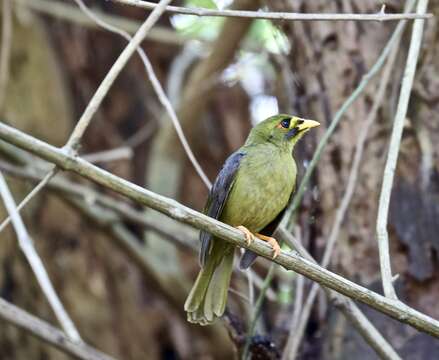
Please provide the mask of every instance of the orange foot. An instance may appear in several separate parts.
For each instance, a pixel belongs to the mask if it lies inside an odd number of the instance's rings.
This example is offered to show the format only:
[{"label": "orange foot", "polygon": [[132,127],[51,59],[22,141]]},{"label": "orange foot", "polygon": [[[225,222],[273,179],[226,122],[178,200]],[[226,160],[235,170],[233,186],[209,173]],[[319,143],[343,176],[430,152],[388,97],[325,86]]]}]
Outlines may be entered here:
[{"label": "orange foot", "polygon": [[245,226],[241,225],[237,226],[236,227],[236,228],[244,233],[245,238],[247,242],[247,245],[249,245],[253,242],[255,237],[253,233],[250,232]]},{"label": "orange foot", "polygon": [[275,238],[256,233],[255,235],[260,239],[269,243],[273,249],[273,259],[275,259],[280,253],[281,249],[278,243]]}]

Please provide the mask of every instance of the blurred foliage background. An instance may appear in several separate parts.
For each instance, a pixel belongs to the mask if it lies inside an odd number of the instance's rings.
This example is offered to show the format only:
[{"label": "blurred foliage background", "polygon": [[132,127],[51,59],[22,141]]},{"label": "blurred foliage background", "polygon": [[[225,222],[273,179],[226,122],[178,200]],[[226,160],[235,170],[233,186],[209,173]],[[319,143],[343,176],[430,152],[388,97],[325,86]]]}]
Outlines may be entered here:
[{"label": "blurred foliage background", "polygon": [[[295,22],[202,17],[165,13],[142,45],[178,114],[189,144],[212,181],[226,157],[243,143],[252,125],[278,111],[318,120],[323,124],[294,150],[301,177],[318,142],[336,112],[376,60],[395,27],[396,22]],[[245,274],[235,274],[229,301],[229,320],[206,329],[187,323],[182,304],[198,269],[196,231],[147,209],[144,216],[176,236],[175,240],[122,218],[110,225],[105,220],[105,210],[90,202],[85,204],[46,189],[27,206],[22,214],[55,286],[85,341],[120,359],[229,359],[236,355],[236,348],[242,345],[252,308],[239,294],[249,295]],[[53,14],[54,3],[64,5],[62,14],[85,18],[73,1],[13,0],[13,34],[9,76],[1,116],[7,123],[58,146],[63,145],[98,85],[125,46],[125,39],[82,22]],[[400,297],[411,306],[438,319],[439,183],[439,99],[439,36],[436,18],[427,22],[400,153],[390,215],[392,270],[399,275],[396,285]],[[116,81],[82,140],[81,154],[88,155],[112,149],[123,149],[124,156],[111,160],[98,158],[96,164],[137,184],[173,198],[200,211],[208,192],[186,157],[170,121],[156,97],[139,58],[134,56]],[[375,226],[378,200],[388,143],[411,32],[404,32],[385,98],[368,136],[355,193],[341,231],[329,269],[381,293]],[[296,233],[314,257],[320,259],[347,181],[360,128],[369,112],[381,78],[377,76],[344,116],[323,155],[300,209]],[[314,305],[298,355],[298,359],[377,359],[376,355],[322,294]],[[257,327],[253,350],[258,359],[280,359],[289,330],[298,282],[295,275],[278,268]],[[55,320],[19,248],[11,226],[0,233],[0,296],[55,324]],[[382,3],[375,1],[316,1],[187,0],[172,4],[216,9],[232,7],[238,9],[320,13],[375,13]],[[430,359],[439,357],[439,342],[368,308],[361,308],[404,359]],[[0,358],[5,359],[64,359],[68,357],[4,323],[0,330]],[[86,1],[97,14],[104,13],[124,20],[124,27],[136,28],[149,12],[110,1]],[[8,180],[18,202],[34,184],[9,175]],[[142,261],[135,261],[123,245],[125,237],[135,240],[142,252]],[[72,181],[124,201],[97,186],[71,174],[62,174]],[[253,269],[264,278],[269,262],[259,258]],[[387,1],[387,12],[403,12],[403,1]],[[439,14],[439,1],[430,1],[429,12]],[[303,281],[305,294],[312,283]],[[0,147],[1,157],[10,159]],[[189,246],[180,244],[186,238]]]}]

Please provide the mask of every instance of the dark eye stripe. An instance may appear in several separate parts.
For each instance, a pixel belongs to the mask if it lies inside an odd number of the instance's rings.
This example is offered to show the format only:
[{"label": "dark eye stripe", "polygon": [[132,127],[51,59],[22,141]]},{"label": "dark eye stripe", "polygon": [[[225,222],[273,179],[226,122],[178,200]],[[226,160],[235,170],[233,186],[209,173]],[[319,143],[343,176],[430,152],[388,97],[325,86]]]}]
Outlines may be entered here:
[{"label": "dark eye stripe", "polygon": [[299,132],[298,128],[297,127],[293,127],[295,128],[290,129],[286,134],[285,136],[288,140],[292,138],[298,134]]},{"label": "dark eye stripe", "polygon": [[282,123],[280,123],[283,128],[289,128],[290,124],[290,120],[292,119],[289,118],[287,119],[285,119],[280,122]]}]

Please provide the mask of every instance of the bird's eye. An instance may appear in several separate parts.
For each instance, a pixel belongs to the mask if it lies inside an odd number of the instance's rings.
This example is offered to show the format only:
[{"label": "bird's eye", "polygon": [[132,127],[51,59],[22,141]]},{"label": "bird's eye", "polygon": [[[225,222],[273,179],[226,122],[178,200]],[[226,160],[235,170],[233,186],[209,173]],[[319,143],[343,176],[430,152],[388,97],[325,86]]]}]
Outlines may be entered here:
[{"label": "bird's eye", "polygon": [[304,120],[297,120],[297,123],[295,124],[300,125],[304,123]]},{"label": "bird's eye", "polygon": [[290,120],[292,119],[288,118],[283,120],[282,120],[280,124],[282,127],[288,129],[290,125]]}]

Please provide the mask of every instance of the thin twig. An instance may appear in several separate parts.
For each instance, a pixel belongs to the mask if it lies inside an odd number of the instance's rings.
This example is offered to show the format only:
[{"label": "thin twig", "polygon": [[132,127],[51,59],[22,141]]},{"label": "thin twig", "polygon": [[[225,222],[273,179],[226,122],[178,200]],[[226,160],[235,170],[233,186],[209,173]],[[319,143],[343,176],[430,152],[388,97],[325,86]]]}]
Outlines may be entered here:
[{"label": "thin twig", "polygon": [[305,278],[301,275],[297,274],[296,279],[295,294],[295,298],[293,310],[292,321],[292,327],[296,325],[297,325],[298,320],[303,308],[303,300],[304,292]]},{"label": "thin twig", "polygon": [[[173,0],[161,0],[157,7],[150,14],[120,55],[109,71],[93,96],[75,127],[71,135],[64,148],[66,152],[72,151],[75,153],[78,146],[83,135],[90,123],[95,113],[110,89],[113,83],[128,61],[134,52],[143,40],[149,31],[162,14],[166,5]],[[53,176],[55,170],[51,170],[45,178],[45,182],[40,183],[26,198],[26,203],[28,203],[44,186]]]},{"label": "thin twig", "polygon": [[235,245],[249,249],[261,256],[279,264],[289,270],[295,271],[311,279],[348,297],[366,304],[381,312],[431,335],[439,338],[439,321],[432,318],[406,305],[400,301],[393,300],[378,294],[319,266],[312,262],[301,257],[294,251],[288,252],[283,250],[277,258],[272,260],[272,249],[267,243],[257,239],[249,245],[241,232],[228,225],[196,211],[179,203],[175,200],[153,192],[110,173],[71,154],[67,153],[61,148],[55,147],[22,132],[0,121],[0,139],[32,153],[58,166],[64,170],[73,172],[129,198],[138,203],[158,211],[176,220],[206,231]]},{"label": "thin twig", "polygon": [[[196,159],[185,136],[176,113],[170,101],[166,95],[145,52],[139,46],[136,50],[144,65],[146,72],[159,100],[166,110],[172,122],[182,146],[194,168],[209,190],[212,184]],[[74,0],[83,12],[99,25],[111,32],[118,34],[130,42],[132,41],[132,37],[126,32],[101,20],[86,7],[82,0]]]},{"label": "thin twig", "polygon": [[16,205],[14,200],[2,173],[0,171],[0,193],[6,208],[11,217],[12,221],[18,240],[20,247],[27,259],[35,275],[40,286],[55,314],[62,327],[70,339],[77,342],[81,341],[79,333],[63,306],[55,291],[42,262],[33,245],[33,241],[28,233],[22,220],[16,208]]},{"label": "thin twig", "polygon": [[[399,356],[388,342],[351,299],[345,297],[323,286],[322,288],[325,292],[330,300],[352,324],[355,329],[362,335],[364,339],[371,347],[381,359],[392,360],[401,360]],[[287,243],[290,247],[294,247],[298,252],[302,256],[313,263],[318,264],[315,260],[308,252],[305,247],[284,228],[280,226],[277,230],[278,236],[281,240]],[[284,353],[283,359],[288,359],[290,349],[294,340],[291,340],[291,332]]]},{"label": "thin twig", "polygon": [[[214,10],[202,8],[191,7],[191,8],[172,6],[167,6],[166,11],[173,13],[200,16],[230,17],[275,20],[284,20],[293,21],[297,20],[304,21],[345,21],[349,20],[360,21],[392,21],[406,19],[424,19],[431,18],[433,14],[387,14],[380,12],[373,14],[323,14],[278,12],[251,11],[239,10]],[[126,5],[134,6],[146,9],[152,9],[156,8],[157,4],[151,2],[136,0],[111,0]]]},{"label": "thin twig", "polygon": [[9,77],[10,58],[11,54],[12,42],[12,11],[11,0],[3,0],[2,13],[2,30],[0,58],[0,112],[2,112],[5,98],[6,96],[6,89]]},{"label": "thin twig", "polygon": [[96,152],[82,155],[82,158],[92,163],[103,162],[110,162],[120,160],[125,160],[133,158],[133,152],[131,148],[127,146],[122,146],[113,149]]},{"label": "thin twig", "polygon": [[255,333],[256,325],[262,310],[262,306],[265,298],[267,289],[269,288],[275,272],[274,273],[275,268],[274,263],[271,263],[263,284],[254,307],[253,317],[252,317],[247,334],[245,343],[241,359],[246,360],[249,358],[249,351],[252,339]]},{"label": "thin twig", "polygon": [[[34,187],[32,191],[28,193],[28,194],[19,204],[16,208],[16,209],[18,213],[29,203],[31,199],[39,193],[49,182],[54,176],[57,171],[55,166],[51,171],[47,173],[43,179]],[[2,232],[11,221],[11,215],[8,215],[6,219],[0,224],[0,232]]]},{"label": "thin twig", "polygon": [[231,287],[229,287],[228,291],[233,294],[237,296],[241,299],[243,300],[251,306],[251,301],[248,296],[247,296],[239,291]]},{"label": "thin twig", "polygon": [[[194,234],[188,232],[187,229],[181,226],[175,227],[171,227],[169,223],[163,226],[154,222],[141,210],[135,208],[127,203],[101,193],[96,191],[91,188],[69,180],[61,176],[57,176],[46,186],[51,190],[64,196],[75,197],[83,201],[89,206],[97,206],[104,207],[108,210],[114,211],[115,215],[111,220],[115,222],[122,222],[127,221],[158,233],[166,239],[177,245],[180,249],[194,251],[198,248],[198,242]],[[26,179],[35,182],[40,182],[43,175],[36,168],[19,167],[0,161],[0,170],[15,177]]]},{"label": "thin twig", "polygon": [[[61,191],[63,195],[72,195],[85,200],[86,205],[78,207],[83,211],[87,211],[87,215],[90,215],[93,220],[106,227],[111,226],[115,226],[121,220],[108,214],[108,211],[96,206],[97,204],[106,206],[107,204],[111,209],[116,204],[119,216],[123,217],[131,221],[132,219],[127,215],[133,211],[139,215],[135,217],[138,221],[145,220],[149,222],[149,218],[128,206],[122,202],[109,198],[110,204],[105,201],[100,201],[102,196],[107,197],[87,187],[73,183],[65,179],[60,175],[47,186],[50,188]],[[341,309],[366,340],[374,348],[378,348],[377,353],[390,353],[386,349],[387,344],[378,332],[370,324],[363,314],[352,304],[342,304],[346,305]],[[19,168],[0,161],[0,169],[12,175],[36,181],[41,180],[31,169]],[[134,239],[134,245],[128,245],[127,241],[132,243],[128,237],[122,239],[120,231],[114,231],[113,234],[116,239],[124,243],[123,248],[127,249],[126,253],[137,261],[141,269],[145,269],[148,264],[144,263],[145,258],[137,256],[139,252],[132,250],[138,246]],[[2,146],[2,151],[9,157],[20,163],[28,163],[29,159],[21,154],[20,150],[11,146]],[[169,224],[165,224],[161,221],[164,227],[155,223],[151,224],[160,231],[162,229],[172,235],[178,232],[177,245],[183,240],[183,229],[169,229]],[[262,288],[263,282],[257,274],[253,274],[254,283],[258,288]],[[273,300],[276,296],[271,288],[266,293],[268,299]],[[195,241],[190,241],[190,248],[194,250],[196,249]],[[82,192],[76,193],[75,191],[76,187],[81,187]],[[391,354],[386,358],[392,359]],[[342,302],[337,299],[337,304]],[[65,197],[68,201],[71,197]],[[92,210],[96,207],[96,211]],[[138,225],[142,225],[141,221]],[[150,273],[146,271],[147,275]]]},{"label": "thin twig", "polygon": [[357,87],[337,112],[328,128],[320,141],[308,166],[299,187],[294,196],[292,201],[285,214],[281,222],[282,226],[290,229],[294,223],[295,214],[308,187],[312,175],[316,166],[319,161],[324,149],[329,141],[337,126],[345,113],[352,104],[362,93],[371,79],[379,72],[388,56],[393,45],[400,35],[404,27],[405,20],[397,24],[395,30],[375,63],[367,73],[363,77],[360,83]]},{"label": "thin twig", "polygon": [[[424,24],[424,20],[415,20],[413,27],[412,34],[405,71],[402,81],[401,90],[389,146],[389,150],[383,176],[383,180],[379,203],[377,218],[376,231],[379,249],[380,265],[384,293],[388,298],[396,299],[397,297],[393,284],[391,268],[388,233],[387,230],[389,203],[398,156],[403,129],[414,78],[421,44]],[[419,14],[425,14],[428,4],[428,0],[419,0],[416,11]]]},{"label": "thin twig", "polygon": [[119,56],[101,83],[93,96],[89,102],[84,112],[80,118],[65,147],[68,151],[73,150],[75,151],[83,135],[90,123],[94,114],[96,112],[113,83],[126,64],[150,30],[160,17],[165,10],[166,5],[170,3],[173,0],[161,0],[150,14],[131,40]]},{"label": "thin twig", "polygon": [[[401,34],[395,42],[382,74],[378,90],[375,96],[374,102],[366,120],[363,124],[359,134],[352,165],[348,179],[346,189],[339,207],[337,210],[334,222],[327,241],[321,265],[323,267],[328,267],[341,227],[343,221],[353,195],[357,181],[360,167],[365,145],[369,131],[376,117],[378,110],[382,103],[396,58],[398,52]],[[290,327],[290,332],[286,348],[284,360],[290,360],[295,359],[297,355],[313,305],[319,289],[318,284],[313,284],[301,313],[299,321]],[[411,0],[407,7],[408,12],[414,5],[416,0]]]},{"label": "thin twig", "polygon": [[304,279],[302,275],[297,275],[296,282],[296,294],[295,298],[293,314],[291,320],[290,329],[285,347],[282,356],[282,360],[295,359],[296,354],[295,354],[293,345],[296,331],[299,331],[300,327],[300,321],[302,312],[304,307],[303,298]]},{"label": "thin twig", "polygon": [[252,309],[254,302],[254,284],[253,275],[254,275],[253,271],[250,270],[252,269],[248,269],[244,271],[247,277],[248,283],[248,294],[249,304]]},{"label": "thin twig", "polygon": [[[85,27],[98,28],[97,24],[86,16],[78,9],[74,6],[59,1],[49,0],[14,0],[14,2],[45,15],[48,15],[56,18],[74,23]],[[170,28],[157,25],[150,30],[146,37],[146,39],[172,45],[184,45],[189,38],[176,32]],[[141,22],[121,16],[105,13],[97,9],[93,11],[105,21],[126,31],[133,35],[137,31],[141,24]],[[200,38],[196,40],[202,41]]]},{"label": "thin twig", "polygon": [[[120,223],[127,221],[153,231],[161,235],[164,239],[172,242],[178,246],[181,250],[193,252],[198,250],[198,241],[194,233],[187,231],[192,229],[186,227],[179,223],[171,224],[157,223],[153,221],[141,210],[136,209],[128,204],[124,202],[98,192],[86,186],[75,183],[59,175],[46,186],[51,190],[56,192],[65,198],[74,197],[82,201],[87,208],[96,207],[97,209],[95,213],[106,213],[107,224]],[[0,161],[0,170],[13,176],[33,181],[40,181],[42,176],[34,171],[38,169],[19,167]],[[263,279],[256,274],[253,270],[249,269],[252,274],[252,279],[256,287],[260,289],[263,283]],[[270,288],[267,292],[267,297],[271,302],[277,298],[275,292]],[[237,274],[244,274],[237,266],[235,270]],[[110,215],[109,210],[115,212]]]},{"label": "thin twig", "polygon": [[114,360],[114,358],[97,350],[82,342],[77,342],[73,341],[57,328],[8,302],[1,298],[0,299],[0,318],[8,323],[21,329],[50,345],[55,347],[61,351],[78,359],[87,360]]}]

